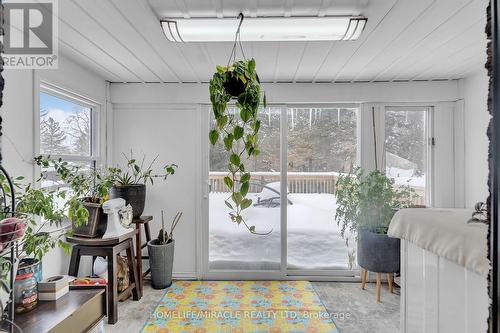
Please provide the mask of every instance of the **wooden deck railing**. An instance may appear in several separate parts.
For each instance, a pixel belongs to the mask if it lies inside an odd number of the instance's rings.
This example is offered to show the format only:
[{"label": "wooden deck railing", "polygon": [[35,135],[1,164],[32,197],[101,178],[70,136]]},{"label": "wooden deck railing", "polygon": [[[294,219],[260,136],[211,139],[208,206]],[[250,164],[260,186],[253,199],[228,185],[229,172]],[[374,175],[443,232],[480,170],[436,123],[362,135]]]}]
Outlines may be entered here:
[{"label": "wooden deck railing", "polygon": [[[336,183],[339,173],[335,172],[289,172],[287,183],[289,193],[326,193],[335,194],[336,188]],[[262,191],[262,186],[259,184],[265,185],[274,182],[280,181],[280,172],[252,172],[252,177],[249,192],[258,193]],[[223,180],[227,172],[210,172],[209,176],[210,192],[228,192]],[[421,205],[425,204],[424,196],[425,192],[425,188],[413,186],[418,196],[414,204]]]}]

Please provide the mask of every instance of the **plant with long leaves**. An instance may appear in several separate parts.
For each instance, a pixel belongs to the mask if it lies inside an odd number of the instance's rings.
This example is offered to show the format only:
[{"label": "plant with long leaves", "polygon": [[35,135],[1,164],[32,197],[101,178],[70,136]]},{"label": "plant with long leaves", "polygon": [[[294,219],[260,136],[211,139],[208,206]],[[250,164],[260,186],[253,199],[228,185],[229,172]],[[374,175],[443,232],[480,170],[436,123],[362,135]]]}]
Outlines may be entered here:
[{"label": "plant with long leaves", "polygon": [[[242,215],[242,211],[252,206],[252,200],[247,197],[251,178],[251,173],[245,169],[243,161],[246,157],[256,157],[260,153],[258,145],[259,139],[260,120],[258,118],[258,111],[261,104],[261,88],[255,68],[256,64],[254,59],[237,61],[228,67],[217,66],[217,70],[210,82],[210,98],[216,126],[209,132],[209,140],[213,146],[221,139],[226,150],[229,154],[228,167],[228,174],[224,179],[224,183],[232,194],[224,202],[230,210],[229,216],[234,223],[245,225],[251,233],[257,234],[255,226],[247,224]],[[235,104],[239,111],[239,116],[228,111],[228,103],[235,98]],[[262,99],[262,104],[266,108],[266,100],[265,95]]]},{"label": "plant with long leaves", "polygon": [[146,163],[146,157],[145,153],[140,161],[135,158],[134,154],[131,150],[129,156],[122,152],[122,154],[127,163],[125,168],[113,167],[108,168],[114,186],[125,186],[142,184],[146,185],[147,183],[154,184],[154,178],[159,178],[166,180],[169,175],[173,175],[178,166],[175,164],[168,164],[163,167],[163,174],[153,174],[153,167],[157,161],[159,155],[158,155],[148,163]]}]

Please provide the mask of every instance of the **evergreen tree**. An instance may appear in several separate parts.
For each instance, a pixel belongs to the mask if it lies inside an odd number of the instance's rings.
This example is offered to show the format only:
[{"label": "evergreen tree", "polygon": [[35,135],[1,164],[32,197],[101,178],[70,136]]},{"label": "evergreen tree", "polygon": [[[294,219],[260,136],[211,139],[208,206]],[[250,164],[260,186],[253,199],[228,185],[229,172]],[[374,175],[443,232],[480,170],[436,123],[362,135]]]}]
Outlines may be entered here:
[{"label": "evergreen tree", "polygon": [[40,140],[41,151],[46,154],[63,154],[67,151],[67,147],[65,143],[66,139],[66,135],[59,123],[51,117],[47,117],[47,112],[42,110],[41,115],[41,123],[40,130],[41,142]]}]

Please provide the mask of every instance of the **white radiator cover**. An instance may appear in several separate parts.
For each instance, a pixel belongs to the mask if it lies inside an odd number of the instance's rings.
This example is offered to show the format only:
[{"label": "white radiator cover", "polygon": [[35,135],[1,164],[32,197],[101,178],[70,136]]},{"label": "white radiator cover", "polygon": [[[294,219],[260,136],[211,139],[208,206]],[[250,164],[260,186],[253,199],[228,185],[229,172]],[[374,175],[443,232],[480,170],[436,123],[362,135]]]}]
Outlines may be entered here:
[{"label": "white radiator cover", "polygon": [[487,332],[487,325],[489,301],[487,285],[487,278],[480,275],[457,264],[423,249],[405,240],[401,240],[401,332],[416,333],[446,333]]}]

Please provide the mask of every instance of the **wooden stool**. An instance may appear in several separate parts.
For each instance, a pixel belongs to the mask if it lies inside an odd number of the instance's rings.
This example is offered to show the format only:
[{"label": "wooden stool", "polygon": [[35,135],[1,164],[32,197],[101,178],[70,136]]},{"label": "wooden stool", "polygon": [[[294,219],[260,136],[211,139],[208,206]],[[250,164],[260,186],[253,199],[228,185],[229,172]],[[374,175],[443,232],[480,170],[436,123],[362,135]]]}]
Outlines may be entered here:
[{"label": "wooden stool", "polygon": [[[141,217],[132,221],[135,224],[136,234],[135,244],[136,248],[136,262],[139,281],[139,286],[142,294],[144,283],[144,278],[150,271],[149,267],[143,274],[142,269],[142,260],[148,260],[150,256],[142,256],[142,249],[146,248],[148,243],[151,239],[151,235],[150,230],[149,223],[154,218],[151,216],[141,216]],[[144,232],[146,237],[146,242],[142,244],[141,230],[141,226],[145,227],[144,228]]]},{"label": "wooden stool", "polygon": [[[118,301],[128,297],[131,291],[134,300],[139,300],[142,296],[142,292],[137,286],[138,282],[138,278],[134,254],[132,239],[136,231],[132,231],[117,238],[104,239],[100,238],[87,238],[72,236],[67,237],[67,242],[75,244],[72,249],[70,264],[68,274],[76,277],[78,273],[81,256],[90,256],[94,257],[99,256],[107,257],[108,273],[107,296],[107,315],[109,324],[115,324],[118,319]],[[118,295],[117,274],[117,257],[122,251],[126,251],[130,278],[130,285]]]},{"label": "wooden stool", "polygon": [[[377,302],[380,302],[381,290],[381,273],[376,272],[376,296]],[[393,293],[394,289],[393,284],[393,273],[387,273],[386,272],[387,276],[388,285],[390,293]],[[362,267],[362,272],[361,276],[362,280],[362,288],[364,291],[366,282],[368,270],[363,268]]]}]

